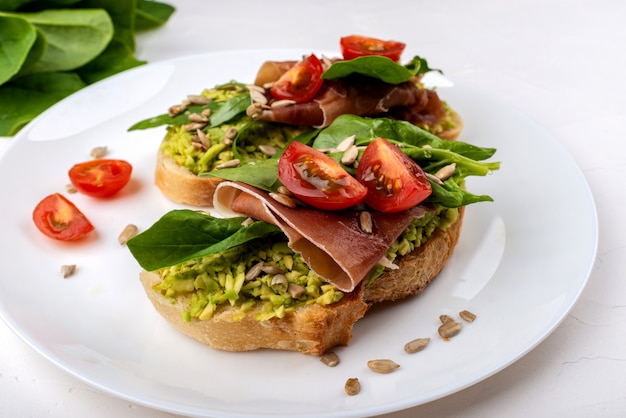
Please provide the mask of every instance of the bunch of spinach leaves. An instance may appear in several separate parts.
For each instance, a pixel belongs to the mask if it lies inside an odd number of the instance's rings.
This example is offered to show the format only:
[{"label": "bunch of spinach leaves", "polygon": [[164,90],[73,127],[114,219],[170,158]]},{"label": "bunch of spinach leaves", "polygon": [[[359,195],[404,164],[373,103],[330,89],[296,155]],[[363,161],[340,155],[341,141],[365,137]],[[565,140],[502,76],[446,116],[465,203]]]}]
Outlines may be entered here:
[{"label": "bunch of spinach leaves", "polygon": [[116,73],[144,64],[134,56],[136,32],[157,27],[165,23],[174,12],[174,8],[168,4],[149,0],[0,0],[0,136],[14,135],[27,123],[52,104],[86,86]]}]

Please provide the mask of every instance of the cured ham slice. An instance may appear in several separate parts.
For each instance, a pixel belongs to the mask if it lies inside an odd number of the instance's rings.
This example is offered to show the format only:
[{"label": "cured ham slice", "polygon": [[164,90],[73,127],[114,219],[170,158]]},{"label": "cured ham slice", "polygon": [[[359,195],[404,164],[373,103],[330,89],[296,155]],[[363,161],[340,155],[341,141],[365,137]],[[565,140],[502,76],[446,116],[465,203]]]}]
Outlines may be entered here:
[{"label": "cured ham slice", "polygon": [[246,184],[237,182],[223,182],[218,185],[213,206],[223,214],[248,216],[268,222],[280,227],[288,238],[289,247],[301,254],[307,265],[321,277],[345,292],[351,292],[372,270],[379,261],[383,258],[390,246],[409,224],[414,219],[423,217],[430,209],[419,206],[407,211],[395,213],[372,212],[372,233],[362,231],[359,222],[359,212],[350,210],[342,211],[324,211],[300,207],[290,208],[274,200],[267,192]]}]

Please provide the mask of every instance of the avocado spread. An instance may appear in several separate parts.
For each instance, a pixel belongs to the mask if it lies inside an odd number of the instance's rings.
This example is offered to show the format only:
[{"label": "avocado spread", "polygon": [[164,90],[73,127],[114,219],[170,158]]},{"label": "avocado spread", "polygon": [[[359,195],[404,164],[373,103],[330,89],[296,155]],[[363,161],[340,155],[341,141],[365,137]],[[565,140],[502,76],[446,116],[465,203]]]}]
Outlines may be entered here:
[{"label": "avocado spread", "polygon": [[[204,144],[194,141],[197,131],[188,128],[188,121],[178,124],[168,125],[165,139],[161,146],[162,152],[174,159],[178,164],[185,167],[196,175],[214,170],[223,163],[237,159],[243,164],[268,158],[272,155],[271,150],[280,150],[293,138],[312,129],[308,128],[253,120],[243,112],[236,115],[225,122],[215,125],[210,124],[202,130],[208,142]],[[205,89],[201,94],[215,104],[226,104],[229,100],[241,95],[249,96],[248,89],[236,88],[236,84],[228,84],[211,89]],[[262,145],[266,146],[264,151]]]},{"label": "avocado spread", "polygon": [[[276,317],[280,318],[302,306],[314,303],[324,306],[340,301],[344,294],[330,284],[325,282],[306,265],[300,255],[291,250],[282,236],[260,239],[243,244],[222,252],[158,270],[163,282],[154,287],[173,302],[179,296],[191,296],[190,309],[182,314],[185,321],[210,319],[221,304],[228,304],[239,308],[234,320],[241,320],[258,302],[262,303],[262,309],[256,313],[256,320],[265,320]],[[386,256],[392,261],[411,252],[425,242],[436,228],[445,229],[457,218],[458,210],[440,207],[435,213],[413,221],[391,246]],[[369,283],[382,273],[382,267],[375,272]]]}]

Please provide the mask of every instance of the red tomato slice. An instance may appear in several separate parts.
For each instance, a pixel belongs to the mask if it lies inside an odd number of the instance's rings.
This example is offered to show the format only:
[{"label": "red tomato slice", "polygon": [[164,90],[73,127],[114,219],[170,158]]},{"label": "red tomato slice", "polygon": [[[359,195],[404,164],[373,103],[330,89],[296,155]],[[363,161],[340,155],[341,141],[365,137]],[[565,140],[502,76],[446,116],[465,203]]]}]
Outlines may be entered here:
[{"label": "red tomato slice", "polygon": [[101,159],[93,160],[74,165],[69,171],[69,175],[71,182],[78,191],[84,194],[94,197],[108,197],[117,193],[129,182],[132,171],[132,166],[127,162],[123,160]]},{"label": "red tomato slice", "polygon": [[367,146],[359,162],[357,173],[357,179],[368,188],[368,192],[364,202],[374,209],[384,212],[397,212],[411,208],[417,205],[429,196],[432,191],[430,183],[417,163],[388,141],[382,138],[378,138]]},{"label": "red tomato slice", "polygon": [[340,45],[343,57],[346,60],[357,58],[362,56],[373,55],[384,56],[396,62],[399,61],[406,45],[403,43],[395,41],[386,41],[374,38],[356,35],[344,37],[340,38]]},{"label": "red tomato slice", "polygon": [[93,225],[75,205],[60,194],[56,193],[46,197],[38,203],[33,212],[32,217],[37,228],[44,234],[53,239],[66,241],[79,239],[85,236],[94,229]]},{"label": "red tomato slice", "polygon": [[323,83],[321,76],[324,70],[321,62],[313,53],[311,55],[298,62],[280,77],[273,85],[270,90],[271,95],[276,99],[286,99],[295,101],[297,103],[302,103],[310,101],[320,89]]},{"label": "red tomato slice", "polygon": [[339,210],[348,208],[361,202],[367,193],[367,189],[343,169],[339,163],[320,151],[298,142],[294,141],[285,149],[278,163],[278,176],[282,183],[298,198],[304,202],[316,208],[326,210]]}]

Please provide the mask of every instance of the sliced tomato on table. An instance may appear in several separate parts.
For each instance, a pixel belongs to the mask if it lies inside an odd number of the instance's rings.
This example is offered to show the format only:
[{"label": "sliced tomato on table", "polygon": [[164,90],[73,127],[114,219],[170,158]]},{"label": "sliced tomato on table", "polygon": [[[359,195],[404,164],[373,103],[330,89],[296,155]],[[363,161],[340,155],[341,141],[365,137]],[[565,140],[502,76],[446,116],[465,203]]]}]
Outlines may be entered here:
[{"label": "sliced tomato on table", "polygon": [[44,234],[52,239],[67,241],[83,238],[95,228],[82,212],[70,201],[60,194],[56,193],[48,196],[41,200],[34,209],[32,216],[34,222],[37,228]]},{"label": "sliced tomato on table", "polygon": [[132,172],[132,168],[131,164],[123,160],[105,159],[96,159],[74,165],[69,171],[70,181],[79,192],[93,197],[110,197],[118,192],[129,182]]},{"label": "sliced tomato on table", "polygon": [[344,59],[348,60],[364,56],[374,55],[387,57],[395,62],[398,62],[405,48],[406,44],[392,40],[387,41],[374,38],[357,35],[352,35],[340,38],[340,47]]},{"label": "sliced tomato on table", "polygon": [[368,145],[360,159],[357,171],[357,178],[368,190],[364,202],[374,209],[384,212],[396,212],[408,209],[417,205],[429,196],[432,192],[432,188],[424,172],[419,165],[405,154],[397,147],[385,139],[377,138]]},{"label": "sliced tomato on table", "polygon": [[294,141],[285,149],[278,163],[278,176],[282,183],[298,198],[304,202],[316,208],[326,210],[336,210],[345,209],[360,203],[367,193],[367,189],[341,167],[338,162],[320,151],[299,142]]},{"label": "sliced tomato on table", "polygon": [[282,101],[283,99],[292,100],[298,103],[304,103],[309,101],[314,97],[321,87],[323,83],[321,76],[324,70],[321,62],[313,53],[297,63],[287,71],[274,83],[270,89],[271,96]]}]

